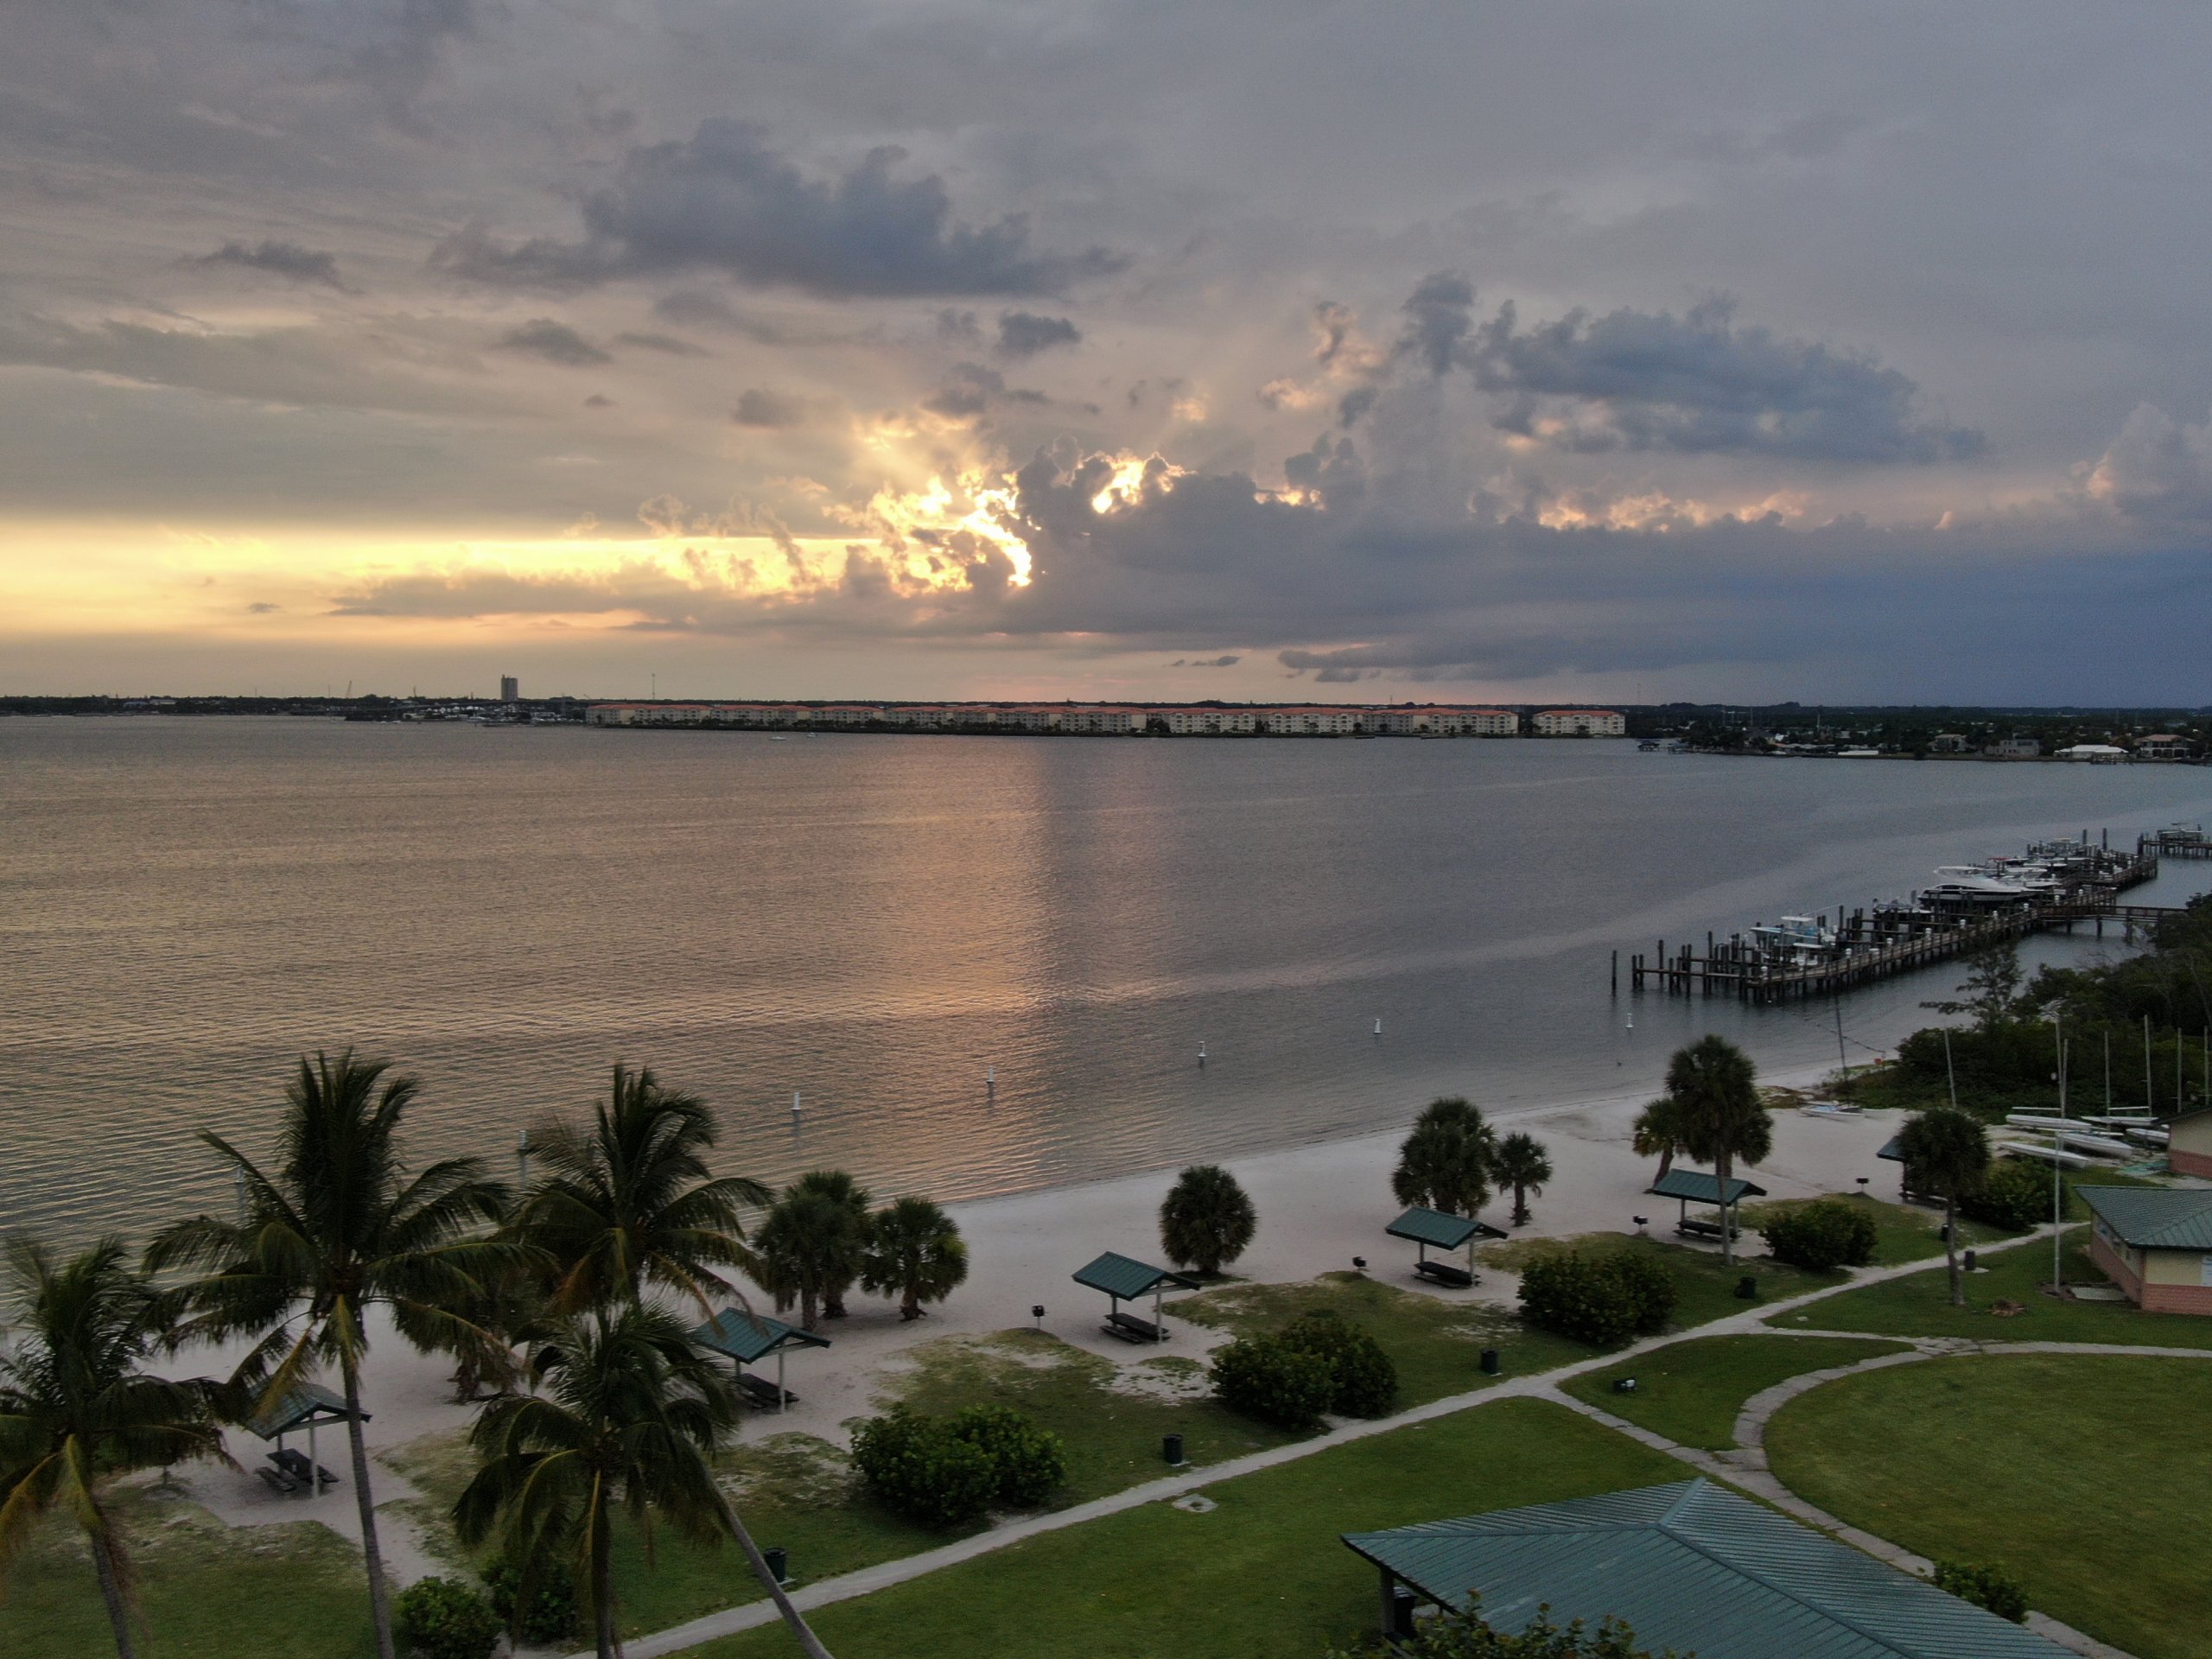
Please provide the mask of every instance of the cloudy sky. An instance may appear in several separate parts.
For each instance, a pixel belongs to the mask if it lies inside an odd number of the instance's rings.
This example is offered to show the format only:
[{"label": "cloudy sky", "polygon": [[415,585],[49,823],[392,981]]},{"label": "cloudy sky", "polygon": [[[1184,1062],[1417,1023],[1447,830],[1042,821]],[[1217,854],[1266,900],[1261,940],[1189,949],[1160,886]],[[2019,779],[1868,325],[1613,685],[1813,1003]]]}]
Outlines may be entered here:
[{"label": "cloudy sky", "polygon": [[505,671],[535,691],[613,695],[1638,698],[2212,701],[2212,13],[2168,4],[1495,4],[1193,0],[0,0],[0,690],[486,690]]}]

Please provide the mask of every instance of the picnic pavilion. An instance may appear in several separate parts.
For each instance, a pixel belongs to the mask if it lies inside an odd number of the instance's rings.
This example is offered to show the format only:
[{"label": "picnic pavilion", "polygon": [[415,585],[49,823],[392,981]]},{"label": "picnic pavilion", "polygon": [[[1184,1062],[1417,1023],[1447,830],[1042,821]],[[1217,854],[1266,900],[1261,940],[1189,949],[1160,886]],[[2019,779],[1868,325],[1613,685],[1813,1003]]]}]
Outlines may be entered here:
[{"label": "picnic pavilion", "polygon": [[[1717,1241],[1721,1238],[1724,1223],[1729,1227],[1731,1238],[1738,1235],[1731,1217],[1735,1206],[1745,1197],[1767,1197],[1766,1188],[1732,1176],[1724,1189],[1716,1173],[1672,1167],[1646,1191],[1650,1194],[1680,1201],[1680,1214],[1676,1231],[1681,1236]],[[1723,1221],[1709,1221],[1688,1216],[1688,1205],[1692,1202],[1717,1206],[1722,1211]]]},{"label": "picnic pavilion", "polygon": [[1693,1652],[1700,1659],[2063,1659],[2069,1650],[1776,1512],[1700,1478],[1382,1531],[1344,1535],[1343,1542],[1379,1568],[1385,1635],[1410,1637],[1420,1604],[1476,1611],[1494,1630],[1517,1636],[1545,1609],[1558,1627],[1580,1618],[1593,1630],[1609,1616],[1632,1627],[1639,1650]]},{"label": "picnic pavilion", "polygon": [[[315,1431],[322,1423],[345,1423],[349,1417],[344,1399],[320,1383],[302,1382],[245,1420],[245,1427],[264,1441],[274,1441],[277,1449],[266,1458],[271,1468],[255,1467],[255,1474],[274,1491],[288,1496],[306,1486],[309,1496],[316,1497],[340,1478],[318,1463]],[[308,1450],[304,1453],[285,1447],[284,1436],[305,1429]],[[360,1419],[367,1422],[371,1414],[364,1411]]]},{"label": "picnic pavilion", "polygon": [[[792,1348],[827,1348],[830,1340],[782,1321],[734,1306],[726,1308],[691,1332],[692,1340],[702,1347],[733,1359],[737,1382],[755,1405],[772,1406],[779,1413],[798,1398],[785,1387],[786,1351]],[[745,1370],[773,1354],[776,1363],[774,1383]]]},{"label": "picnic pavilion", "polygon": [[[1418,1206],[1407,1210],[1384,1230],[1389,1236],[1417,1243],[1419,1249],[1415,1274],[1445,1284],[1464,1287],[1475,1284],[1473,1250],[1477,1239],[1506,1239],[1507,1232],[1476,1219]],[[1430,1247],[1453,1252],[1464,1246],[1467,1250],[1467,1265],[1464,1268],[1450,1262],[1429,1260],[1426,1252]]]},{"label": "picnic pavilion", "polygon": [[[1167,1339],[1160,1303],[1166,1288],[1198,1289],[1198,1280],[1109,1251],[1101,1255],[1071,1275],[1076,1283],[1109,1295],[1109,1311],[1103,1325],[1107,1332],[1127,1340],[1158,1343]],[[1153,1299],[1154,1316],[1151,1321],[1122,1311],[1122,1301],[1138,1301],[1148,1295]]]}]

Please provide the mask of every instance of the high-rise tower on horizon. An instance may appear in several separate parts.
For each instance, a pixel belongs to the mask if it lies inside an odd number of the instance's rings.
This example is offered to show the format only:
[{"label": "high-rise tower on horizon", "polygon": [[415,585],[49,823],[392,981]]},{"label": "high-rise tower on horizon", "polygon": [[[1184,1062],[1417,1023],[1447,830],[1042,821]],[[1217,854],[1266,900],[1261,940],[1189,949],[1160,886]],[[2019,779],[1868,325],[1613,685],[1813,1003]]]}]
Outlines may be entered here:
[{"label": "high-rise tower on horizon", "polygon": [[502,676],[499,682],[499,700],[503,702],[512,703],[519,701],[519,679],[513,676]]}]

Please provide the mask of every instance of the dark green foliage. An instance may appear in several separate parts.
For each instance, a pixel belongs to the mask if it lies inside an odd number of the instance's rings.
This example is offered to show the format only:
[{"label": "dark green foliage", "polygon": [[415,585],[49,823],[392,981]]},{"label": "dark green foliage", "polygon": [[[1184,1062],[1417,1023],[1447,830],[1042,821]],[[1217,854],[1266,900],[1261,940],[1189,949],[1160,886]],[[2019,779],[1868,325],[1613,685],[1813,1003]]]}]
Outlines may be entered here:
[{"label": "dark green foliage", "polygon": [[1517,1131],[1506,1135],[1497,1144],[1492,1171],[1501,1185],[1513,1192],[1512,1224],[1524,1225],[1531,1217],[1527,1197],[1532,1192],[1539,1193],[1553,1178],[1554,1169],[1548,1153],[1541,1142],[1525,1132]]},{"label": "dark green foliage", "polygon": [[950,1434],[982,1450],[991,1459],[995,1472],[995,1500],[1014,1508],[1035,1508],[1066,1481],[1065,1452],[1058,1437],[1037,1425],[1021,1412],[1003,1405],[978,1405],[956,1413],[948,1421]]},{"label": "dark green foliage", "polygon": [[853,1436],[853,1465],[868,1488],[894,1511],[925,1524],[951,1528],[975,1519],[995,1502],[1020,1508],[1038,1504],[1065,1480],[1065,1456],[1058,1439],[1008,1407],[973,1407],[944,1420],[925,1416],[902,1404],[858,1426]]},{"label": "dark green foliage", "polygon": [[744,1265],[755,1281],[775,1296],[779,1312],[798,1303],[804,1328],[815,1330],[820,1317],[842,1313],[842,1293],[863,1273],[870,1230],[867,1193],[841,1171],[815,1171],[787,1188],[756,1230]]},{"label": "dark green foliage", "polygon": [[1968,959],[1967,980],[1958,987],[1959,999],[1931,1001],[1921,1005],[1945,1014],[1972,1014],[1977,1031],[1987,1032],[2016,1019],[2023,1000],[2021,988],[2023,976],[2017,940],[2006,940],[1979,950]]},{"label": "dark green foliage", "polygon": [[1991,1162],[1981,1123],[1966,1112],[1946,1106],[1932,1109],[1910,1119],[1897,1136],[1897,1151],[1916,1190],[1944,1199],[1946,1252],[1954,1306],[1964,1306],[1964,1292],[1959,1262],[1955,1224],[1961,1199],[1983,1185]]},{"label": "dark green foliage", "polygon": [[397,1595],[393,1604],[395,1634],[404,1646],[421,1659],[487,1659],[503,1630],[502,1620],[485,1596],[466,1584],[440,1576],[423,1579]]},{"label": "dark green foliage", "polygon": [[1231,1409],[1267,1423],[1295,1431],[1311,1427],[1331,1406],[1336,1392],[1335,1379],[1327,1359],[1289,1346],[1278,1337],[1243,1337],[1217,1351],[1210,1371],[1217,1397]]},{"label": "dark green foliage", "polygon": [[1626,1251],[1564,1249],[1539,1255],[1524,1271],[1520,1291],[1522,1318],[1532,1325],[1599,1346],[1609,1346],[1635,1335],[1655,1334],[1664,1329],[1677,1299],[1675,1284],[1661,1265],[1643,1255]]},{"label": "dark green foliage", "polygon": [[2016,1624],[2025,1624],[2029,1606],[2024,1588],[1997,1567],[1939,1560],[1934,1567],[1933,1582],[1939,1588]]},{"label": "dark green foliage", "polygon": [[1387,1414],[1394,1404],[1398,1387],[1397,1370],[1388,1354],[1367,1331],[1330,1311],[1310,1312],[1291,1321],[1278,1335],[1278,1340],[1293,1350],[1321,1359],[1329,1368],[1333,1390],[1327,1409],[1338,1415],[1372,1418]]},{"label": "dark green foliage", "polygon": [[2052,1178],[2049,1169],[2022,1160],[2007,1159],[1993,1161],[1977,1185],[1960,1196],[1959,1212],[1967,1218],[2016,1233],[2028,1231],[2053,1217]]},{"label": "dark green foliage", "polygon": [[1162,1244],[1173,1262],[1207,1274],[1217,1274],[1248,1248],[1256,1230],[1256,1211],[1249,1196],[1229,1172],[1217,1164],[1185,1167],[1163,1202],[1159,1214]]},{"label": "dark green foliage", "polygon": [[1478,1108],[1461,1097],[1440,1098],[1423,1109],[1401,1149],[1400,1159],[1392,1176],[1393,1192],[1399,1203],[1472,1217],[1489,1198],[1497,1143]]},{"label": "dark green foliage", "polygon": [[[1741,1049],[1714,1033],[1676,1051],[1669,1062],[1665,1090],[1674,1107],[1674,1123],[1685,1152],[1696,1161],[1712,1163],[1725,1192],[1738,1161],[1757,1165],[1771,1149],[1771,1120],[1757,1092],[1755,1065]],[[1724,1205],[1721,1250],[1723,1262],[1733,1262],[1732,1236],[1725,1228],[1730,1218]]]},{"label": "dark green foliage", "polygon": [[483,1573],[493,1609],[508,1630],[527,1645],[554,1646],[575,1635],[578,1619],[576,1586],[572,1570],[556,1558],[537,1561],[526,1581],[522,1569],[506,1560],[497,1561]]},{"label": "dark green foliage", "polygon": [[1778,1260],[1816,1273],[1844,1267],[1866,1266],[1873,1261],[1878,1241],[1878,1224],[1868,1207],[1843,1199],[1821,1199],[1810,1204],[1793,1206],[1772,1216],[1762,1228],[1770,1251]]},{"label": "dark green foliage", "polygon": [[[1632,1628],[1609,1617],[1593,1631],[1578,1619],[1563,1629],[1553,1624],[1547,1606],[1516,1636],[1493,1630],[1471,1607],[1466,1611],[1449,1611],[1421,1624],[1414,1639],[1393,1649],[1398,1659],[1695,1659],[1693,1655],[1676,1655],[1674,1649],[1656,1656],[1637,1645]],[[1352,1655],[1332,1649],[1325,1659],[1356,1659]]]}]

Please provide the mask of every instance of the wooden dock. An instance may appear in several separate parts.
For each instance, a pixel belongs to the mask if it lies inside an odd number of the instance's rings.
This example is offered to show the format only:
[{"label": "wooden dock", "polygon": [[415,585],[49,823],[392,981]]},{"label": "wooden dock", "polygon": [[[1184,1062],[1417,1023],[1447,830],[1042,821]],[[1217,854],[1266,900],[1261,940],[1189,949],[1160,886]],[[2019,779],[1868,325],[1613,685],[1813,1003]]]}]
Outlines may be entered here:
[{"label": "wooden dock", "polygon": [[2145,843],[2163,858],[2200,859],[2212,858],[2212,840],[2201,829],[2193,830],[2175,829],[2162,831]]},{"label": "wooden dock", "polygon": [[1688,942],[1670,950],[1663,939],[1649,957],[1636,952],[1630,960],[1630,990],[1730,996],[1758,1006],[1825,997],[2036,933],[2090,924],[2101,937],[2107,924],[2145,927],[2180,912],[2170,907],[2122,904],[2119,894],[2156,875],[2159,856],[2155,838],[2145,837],[2133,859],[2109,877],[1992,912],[1938,907],[1842,912],[1817,918],[1818,930],[1790,959],[1777,956],[1772,944],[1739,933],[1721,940],[1708,932],[1702,952]]}]

